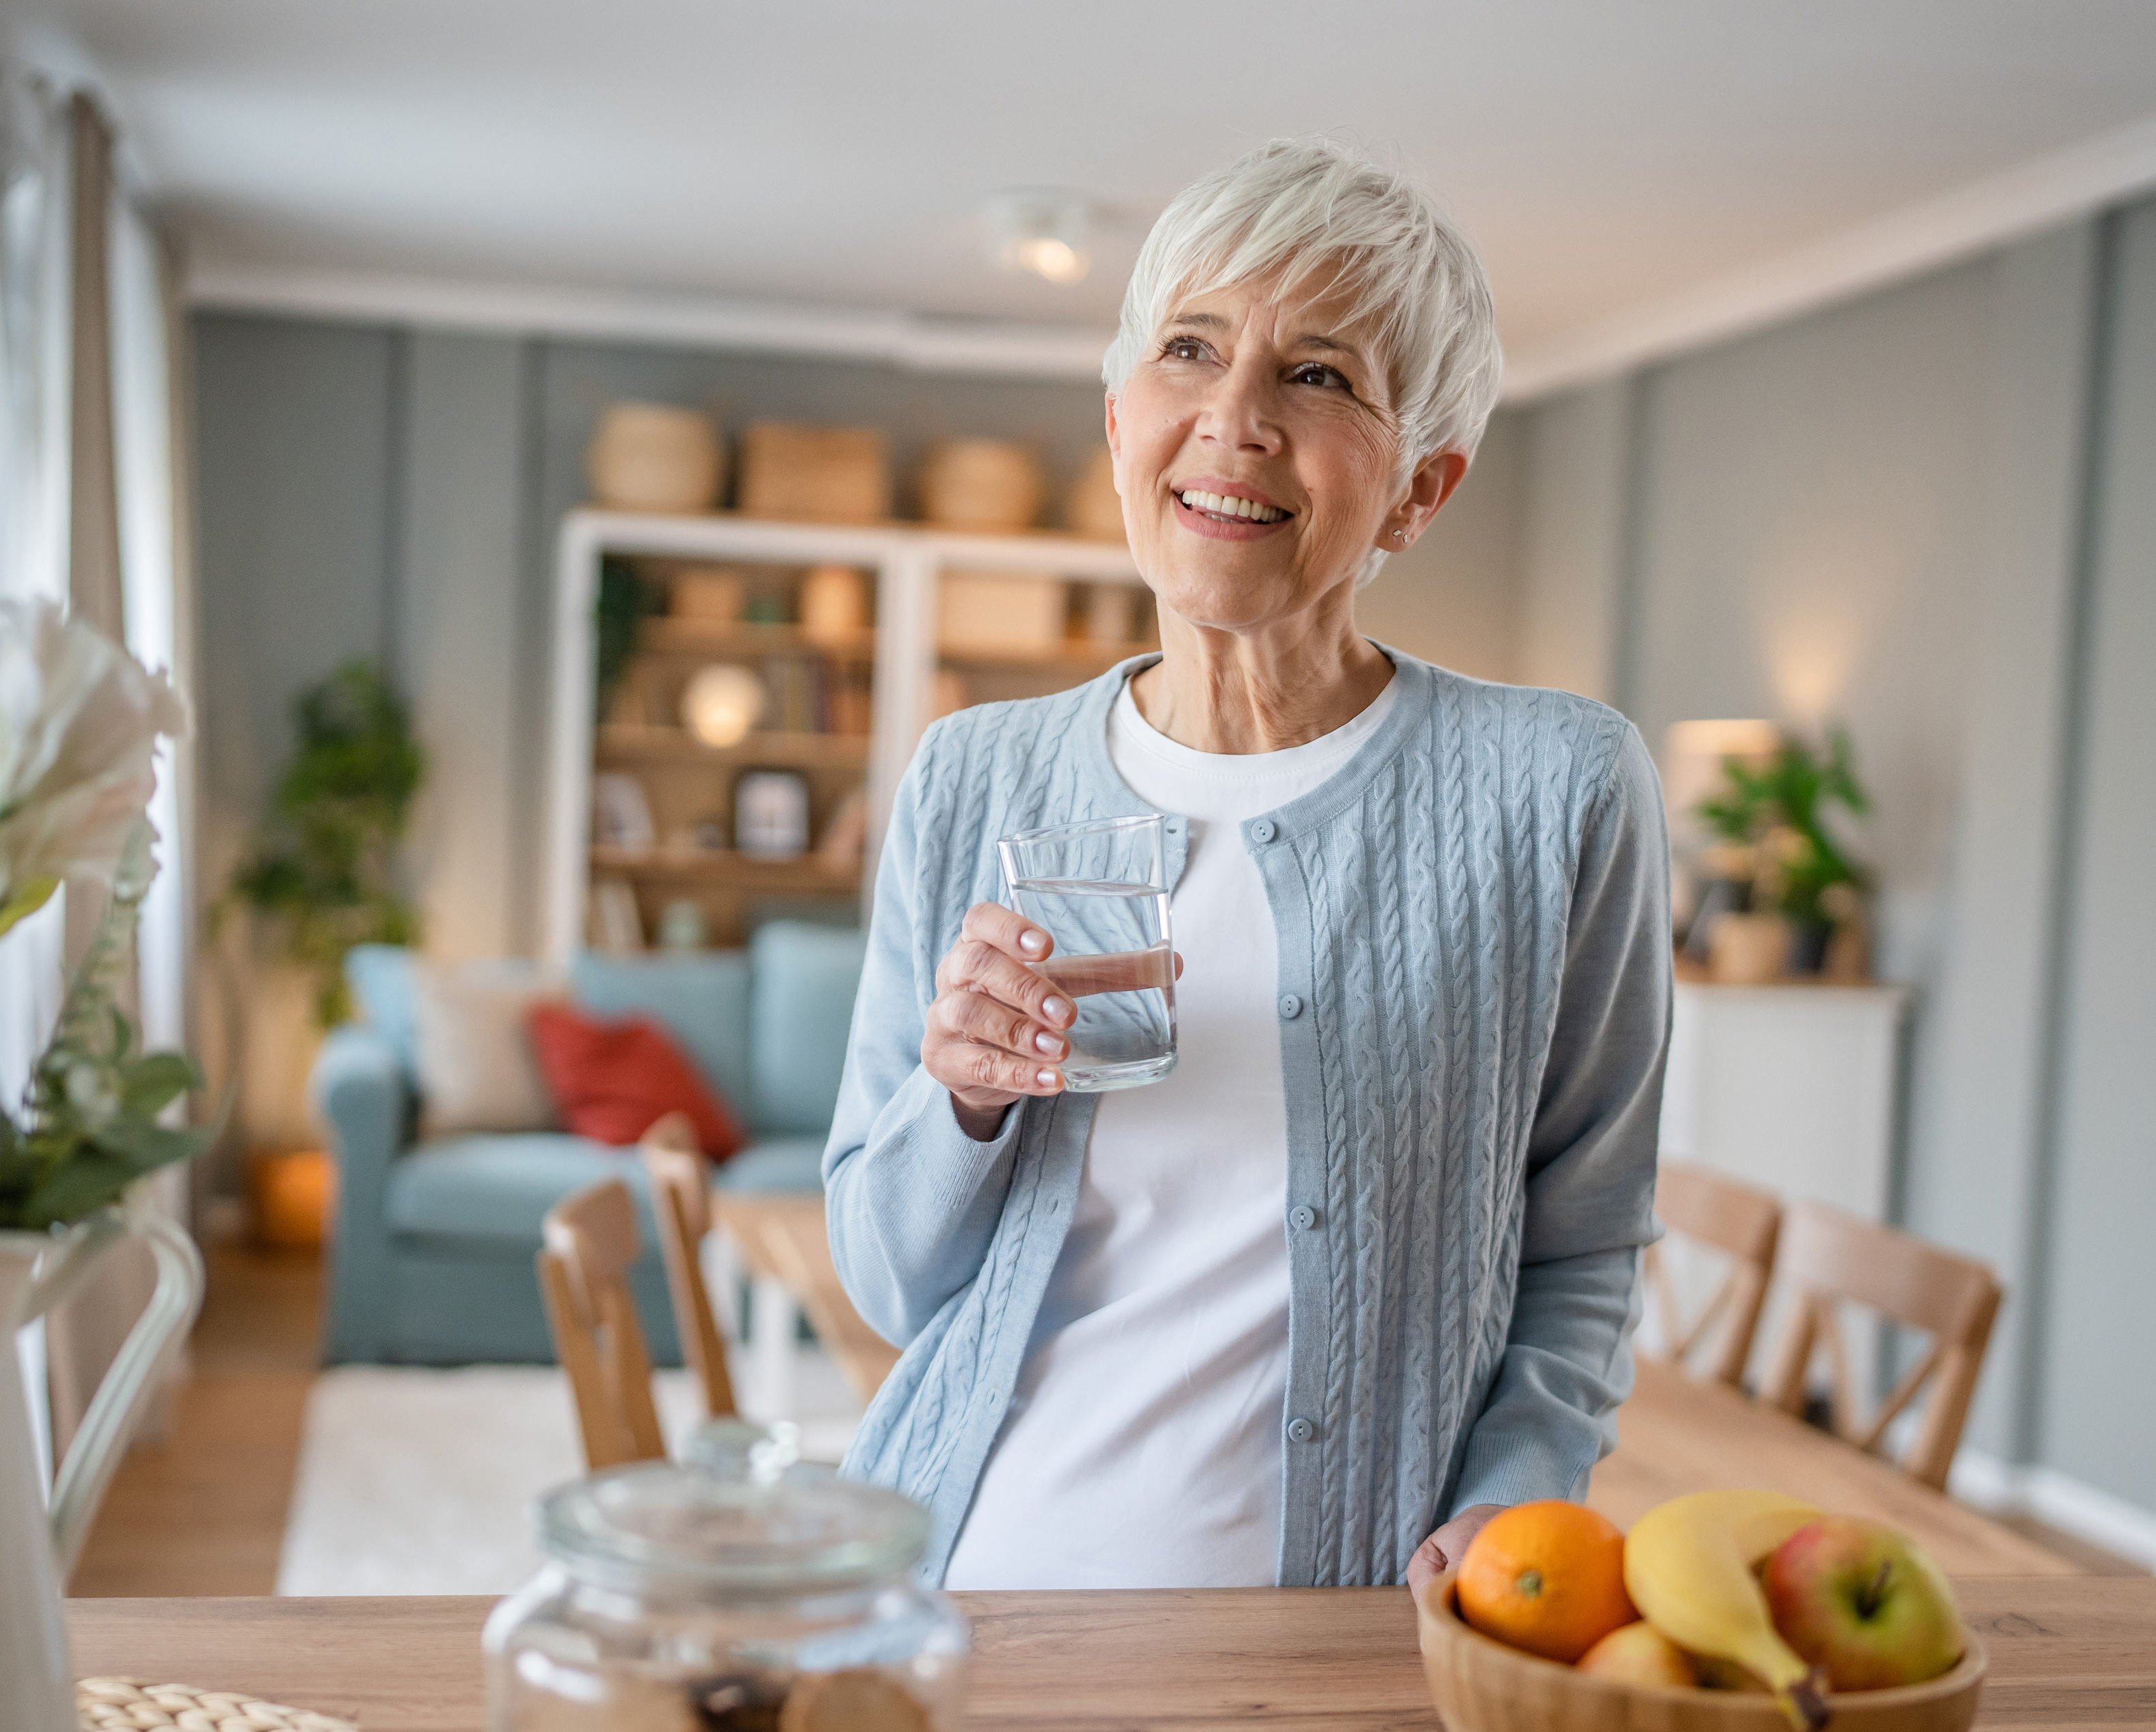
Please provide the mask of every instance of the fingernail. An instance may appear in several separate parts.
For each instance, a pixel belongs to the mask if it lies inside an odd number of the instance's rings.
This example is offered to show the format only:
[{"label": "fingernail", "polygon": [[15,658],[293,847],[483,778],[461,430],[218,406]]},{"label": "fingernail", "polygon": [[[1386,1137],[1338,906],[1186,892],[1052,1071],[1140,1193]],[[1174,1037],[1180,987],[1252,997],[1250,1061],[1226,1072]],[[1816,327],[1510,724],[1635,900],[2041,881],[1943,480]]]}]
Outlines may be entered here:
[{"label": "fingernail", "polygon": [[1044,1087],[1052,1087],[1058,1082],[1058,1075],[1055,1070],[1045,1067],[1039,1070],[1036,1074],[1036,1081]]},{"label": "fingernail", "polygon": [[1059,997],[1050,995],[1043,1003],[1043,1015],[1050,1020],[1059,1021],[1070,1015],[1070,1006],[1067,1002]]},{"label": "fingernail", "polygon": [[1028,931],[1023,934],[1019,941],[1021,948],[1029,953],[1038,954],[1045,948],[1045,938],[1037,931]]},{"label": "fingernail", "polygon": [[1051,1056],[1058,1056],[1062,1050],[1063,1043],[1060,1038],[1050,1033],[1042,1032],[1036,1034],[1035,1043],[1038,1051]]}]

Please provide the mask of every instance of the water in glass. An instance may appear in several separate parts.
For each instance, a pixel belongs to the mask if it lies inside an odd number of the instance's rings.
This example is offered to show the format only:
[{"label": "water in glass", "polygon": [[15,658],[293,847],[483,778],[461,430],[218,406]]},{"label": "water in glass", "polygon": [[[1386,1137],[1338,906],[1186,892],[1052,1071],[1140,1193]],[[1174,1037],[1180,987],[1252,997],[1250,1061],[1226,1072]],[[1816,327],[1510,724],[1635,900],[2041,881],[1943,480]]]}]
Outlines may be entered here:
[{"label": "water in glass", "polygon": [[1099,1092],[1148,1084],[1170,1073],[1176,1063],[1176,1024],[1163,818],[1152,815],[1056,826],[1004,839],[998,844],[1011,907],[1051,935],[1055,950],[1037,969],[1069,994],[1077,1018],[1067,1032],[1072,1050],[1061,1067],[1066,1088],[1077,1092]]}]

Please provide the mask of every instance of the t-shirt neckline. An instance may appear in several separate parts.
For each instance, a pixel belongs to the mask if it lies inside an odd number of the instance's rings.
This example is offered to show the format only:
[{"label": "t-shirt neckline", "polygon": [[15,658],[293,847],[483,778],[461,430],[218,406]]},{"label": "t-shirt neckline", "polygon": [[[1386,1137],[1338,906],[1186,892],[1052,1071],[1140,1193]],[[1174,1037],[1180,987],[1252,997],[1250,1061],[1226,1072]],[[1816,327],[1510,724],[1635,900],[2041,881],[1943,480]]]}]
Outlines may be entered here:
[{"label": "t-shirt neckline", "polygon": [[1346,761],[1380,727],[1399,698],[1402,680],[1396,668],[1383,689],[1361,712],[1336,729],[1308,742],[1270,752],[1250,753],[1213,753],[1184,745],[1156,729],[1137,708],[1127,675],[1111,707],[1111,726],[1123,732],[1130,743],[1179,772],[1199,774],[1219,781],[1254,783],[1300,773],[1319,763]]}]

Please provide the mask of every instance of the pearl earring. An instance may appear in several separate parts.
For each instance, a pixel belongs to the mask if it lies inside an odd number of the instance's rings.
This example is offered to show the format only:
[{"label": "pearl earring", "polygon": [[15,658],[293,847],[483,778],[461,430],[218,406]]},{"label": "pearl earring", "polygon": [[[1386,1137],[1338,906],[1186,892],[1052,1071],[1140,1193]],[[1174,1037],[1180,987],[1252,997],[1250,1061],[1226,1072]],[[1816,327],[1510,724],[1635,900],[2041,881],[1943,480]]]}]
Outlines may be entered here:
[{"label": "pearl earring", "polygon": [[1405,532],[1404,530],[1397,529],[1392,532],[1393,537],[1396,540],[1404,540]]}]

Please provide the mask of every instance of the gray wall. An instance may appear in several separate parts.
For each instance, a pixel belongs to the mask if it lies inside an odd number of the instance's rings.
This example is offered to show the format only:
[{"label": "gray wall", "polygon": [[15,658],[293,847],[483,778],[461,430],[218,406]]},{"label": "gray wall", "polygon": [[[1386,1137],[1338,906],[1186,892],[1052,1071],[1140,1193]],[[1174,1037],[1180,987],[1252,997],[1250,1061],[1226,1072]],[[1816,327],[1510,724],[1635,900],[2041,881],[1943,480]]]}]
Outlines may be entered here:
[{"label": "gray wall", "polygon": [[298,688],[352,656],[390,654],[393,339],[381,331],[206,318],[196,321],[194,360],[203,675],[196,696],[201,733],[202,854],[206,883],[220,883],[290,748],[290,700]]},{"label": "gray wall", "polygon": [[2041,1460],[2148,1508],[2156,1508],[2156,1349],[2148,1320],[2156,1314],[2156,204],[2119,222],[2112,235],[2106,401],[2098,403],[2096,467],[2077,652],[2079,667],[2060,991],[2061,1059],[2051,1189],[2040,1200],[2046,1226],[2037,1337],[2041,1355],[2031,1429]]},{"label": "gray wall", "polygon": [[1798,321],[1543,403],[1523,415],[1514,671],[1618,702],[1656,747],[1671,722],[1692,717],[1763,715],[1803,727],[1846,721],[1877,807],[1862,844],[1878,871],[1879,972],[1915,988],[1898,1208],[1913,1230],[1990,1261],[2010,1291],[1969,1440],[2007,1461],[2048,1466],[2144,1510],[2156,1510],[2156,1342],[2138,1319],[2156,1313],[2156,207],[2080,224]]}]

